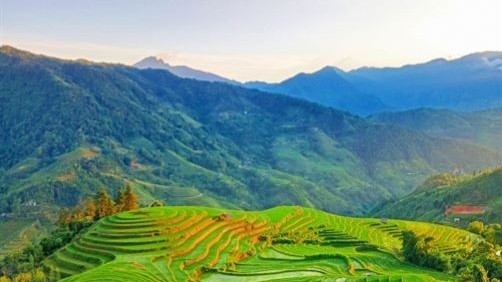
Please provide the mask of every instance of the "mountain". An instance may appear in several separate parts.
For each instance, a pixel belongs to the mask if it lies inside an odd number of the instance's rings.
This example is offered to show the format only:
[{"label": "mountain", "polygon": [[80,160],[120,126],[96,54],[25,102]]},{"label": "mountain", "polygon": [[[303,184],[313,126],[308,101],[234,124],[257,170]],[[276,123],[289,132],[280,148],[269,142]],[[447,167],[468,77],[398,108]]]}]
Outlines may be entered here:
[{"label": "mountain", "polygon": [[365,67],[346,72],[335,67],[328,66],[311,74],[301,73],[280,83],[272,84],[261,82],[250,82],[243,84],[247,87],[274,93],[279,93],[308,100],[363,116],[390,110],[399,111],[426,107],[429,108],[471,111],[502,107],[502,52],[483,52],[470,54],[454,60],[437,59],[424,63],[393,68],[389,67],[381,68]]},{"label": "mountain", "polygon": [[[328,66],[313,73],[300,73],[279,83],[247,82],[242,86],[267,92],[283,94],[303,99],[364,116],[380,112],[392,110],[397,111],[427,107],[429,108],[468,111],[473,111],[497,107],[502,107],[502,52],[481,52],[467,55],[454,60],[437,59],[424,63],[404,66],[395,68],[388,67],[384,68],[366,67],[345,72],[335,67]],[[156,57],[148,57],[134,65],[139,68],[153,68],[166,69],[181,77],[209,81],[218,81],[233,84],[239,83],[220,76],[182,66],[171,66]]]},{"label": "mountain", "polygon": [[265,208],[282,204],[296,204],[349,214],[363,214],[380,202],[405,194],[432,173],[460,168],[470,170],[500,164],[502,157],[500,153],[468,143],[431,137],[419,132],[398,126],[378,123],[302,100],[280,95],[274,95],[221,83],[212,83],[180,78],[164,70],[134,68],[121,65],[99,64],[86,61],[70,61],[41,56],[5,46],[0,48],[0,212],[13,217],[42,216],[49,209],[76,204],[82,198],[95,193],[102,186],[114,193],[127,182],[132,185],[144,204],[159,198],[172,205],[201,205],[250,209]]},{"label": "mountain", "polygon": [[[304,281],[366,281],[370,275],[373,281],[456,281],[453,275],[418,266],[402,261],[399,256],[403,238],[402,231],[410,231],[427,235],[427,246],[434,249],[437,255],[443,257],[461,250],[465,252],[474,246],[479,237],[466,231],[446,226],[416,222],[392,220],[382,224],[378,219],[344,217],[312,209],[290,206],[258,211],[240,211],[199,207],[162,207],[141,209],[110,216],[96,223],[70,243],[57,251],[43,263],[62,275],[64,282],[111,281]],[[489,261],[485,254],[485,260],[494,263],[491,267],[495,270],[500,258]],[[463,260],[452,260],[453,268]],[[490,269],[490,276],[497,274]]]},{"label": "mountain", "polygon": [[191,68],[187,66],[172,66],[165,62],[160,58],[153,56],[149,56],[136,63],[133,66],[140,69],[149,69],[147,68],[156,69],[164,69],[169,71],[175,75],[182,78],[186,78],[212,82],[222,82],[236,85],[241,84],[237,81],[233,80],[211,73]]},{"label": "mountain", "polygon": [[385,103],[398,110],[411,109],[425,107],[469,111],[498,107],[502,107],[502,52],[481,52],[467,55],[460,58],[451,60],[441,59],[436,59],[426,63],[405,66],[397,68],[372,68],[366,67],[347,72],[352,82],[361,90],[380,99]]},{"label": "mountain", "polygon": [[429,109],[419,109],[400,112],[387,112],[374,115],[370,117],[371,120],[391,124],[397,125],[412,129],[418,130],[430,136],[455,139],[473,143],[502,152],[502,112],[502,108],[497,108],[476,112],[457,112],[449,110]]},{"label": "mountain", "polygon": [[[375,215],[420,220],[431,221],[452,224],[454,223],[454,218],[460,218],[460,225],[465,226],[469,221],[476,220],[483,220],[484,222],[501,223],[502,215],[502,189],[500,189],[502,182],[502,168],[499,167],[494,169],[475,173],[473,175],[457,176],[450,174],[440,174],[431,177],[426,181],[415,191],[409,195],[399,200],[382,205],[375,210]],[[456,214],[455,210],[464,206],[465,214]],[[465,207],[473,209],[472,215],[468,210]],[[480,207],[480,211],[474,209],[473,207]]]},{"label": "mountain", "polygon": [[276,84],[269,84],[261,82],[249,82],[244,85],[247,87],[273,93],[278,93],[307,100],[360,115],[366,115],[384,110],[387,107],[377,98],[360,91],[357,87],[340,75],[339,72],[344,72],[333,67],[326,67],[313,73],[302,73]]}]

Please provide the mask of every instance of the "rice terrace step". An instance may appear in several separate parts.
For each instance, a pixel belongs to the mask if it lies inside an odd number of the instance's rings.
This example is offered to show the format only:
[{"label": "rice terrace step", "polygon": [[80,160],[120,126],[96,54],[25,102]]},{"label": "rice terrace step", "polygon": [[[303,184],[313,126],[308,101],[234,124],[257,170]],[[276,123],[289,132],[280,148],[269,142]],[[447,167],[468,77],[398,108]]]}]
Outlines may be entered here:
[{"label": "rice terrace step", "polygon": [[58,271],[64,282],[79,281],[251,281],[455,281],[448,275],[404,263],[392,247],[400,244],[402,237],[396,235],[403,230],[411,230],[419,234],[428,234],[434,237],[436,246],[446,252],[453,252],[459,244],[465,246],[474,242],[477,237],[471,233],[446,226],[417,222],[390,219],[384,222],[375,218],[354,218],[335,215],[312,209],[294,206],[284,206],[261,211],[241,211],[199,207],[163,207],[147,208],[121,213],[102,219],[78,238],[46,260],[45,264]]}]

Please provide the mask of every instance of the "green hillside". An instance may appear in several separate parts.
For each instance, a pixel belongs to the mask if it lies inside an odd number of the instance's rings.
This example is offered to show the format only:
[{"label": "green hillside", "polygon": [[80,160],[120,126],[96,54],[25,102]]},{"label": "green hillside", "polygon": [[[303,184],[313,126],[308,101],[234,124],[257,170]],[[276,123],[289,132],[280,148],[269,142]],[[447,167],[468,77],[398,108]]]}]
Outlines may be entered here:
[{"label": "green hillside", "polygon": [[450,253],[460,249],[469,249],[478,238],[471,233],[445,226],[416,222],[393,220],[383,223],[376,219],[343,217],[307,208],[295,207],[278,207],[263,211],[250,212],[198,207],[158,207],[126,212],[102,219],[68,245],[46,260],[44,264],[59,272],[64,281],[258,281],[329,281],[329,279],[345,278],[349,281],[456,281],[453,277],[403,262],[397,257],[402,238],[401,232],[407,230],[433,237],[432,244],[439,252]]},{"label": "green hillside", "polygon": [[[375,210],[376,215],[439,222],[443,222],[453,224],[454,218],[460,218],[460,222],[456,223],[465,226],[469,221],[476,220],[481,220],[488,223],[502,223],[502,169],[501,167],[485,171],[474,175],[456,176],[448,174],[442,174],[430,177],[426,182],[409,195],[397,201],[380,206]],[[486,211],[480,215],[465,215],[445,214],[446,207],[454,205],[473,205],[486,206]]]},{"label": "green hillside", "polygon": [[430,136],[445,138],[452,138],[469,142],[497,150],[502,151],[502,120],[502,108],[498,108],[476,112],[457,112],[448,110],[426,109],[419,109],[400,112],[395,112],[383,113],[370,117],[371,120],[397,125],[421,131]]},{"label": "green hillside", "polygon": [[[297,204],[350,214],[362,214],[380,202],[406,193],[431,173],[460,167],[471,170],[496,164],[502,160],[501,154],[469,144],[431,138],[417,132],[394,126],[381,125],[329,108],[279,95],[264,95],[260,92],[229,85],[182,79],[161,70],[140,70],[120,65],[98,64],[85,61],[66,61],[33,54],[5,46],[0,49],[0,145],[0,212],[15,214],[33,200],[38,203],[37,207],[73,205],[85,196],[95,192],[101,187],[106,187],[113,193],[126,182],[131,183],[146,204],[156,197],[172,204],[251,208],[264,208],[282,204]],[[41,207],[23,214],[37,216]]]}]

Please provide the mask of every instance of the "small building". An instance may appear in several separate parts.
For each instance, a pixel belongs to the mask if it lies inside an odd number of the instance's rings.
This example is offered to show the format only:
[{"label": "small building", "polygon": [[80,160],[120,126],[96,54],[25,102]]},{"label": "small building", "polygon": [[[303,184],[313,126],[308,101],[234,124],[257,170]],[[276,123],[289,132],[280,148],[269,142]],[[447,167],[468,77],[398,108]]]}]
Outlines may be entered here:
[{"label": "small building", "polygon": [[486,206],[470,205],[450,205],[452,206],[447,206],[444,213],[447,216],[451,214],[464,215],[479,215],[484,214],[487,208]]},{"label": "small building", "polygon": [[388,222],[388,218],[384,217],[382,217],[381,219],[380,217],[380,221],[382,224],[386,224]]}]

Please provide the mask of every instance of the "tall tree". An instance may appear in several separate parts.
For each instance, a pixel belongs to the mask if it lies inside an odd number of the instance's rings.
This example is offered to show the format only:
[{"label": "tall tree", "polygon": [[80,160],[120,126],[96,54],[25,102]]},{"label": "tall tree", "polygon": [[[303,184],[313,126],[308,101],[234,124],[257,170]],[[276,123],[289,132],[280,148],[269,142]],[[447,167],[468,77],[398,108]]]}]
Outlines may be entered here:
[{"label": "tall tree", "polygon": [[83,204],[84,213],[84,217],[91,220],[95,217],[97,208],[96,207],[95,201],[91,198],[86,198],[86,199]]},{"label": "tall tree", "polygon": [[136,194],[132,191],[132,188],[130,184],[127,184],[124,195],[125,197],[124,206],[124,210],[130,210],[137,209],[139,206],[138,202],[138,198]]},{"label": "tall tree", "polygon": [[120,212],[125,210],[126,196],[125,190],[121,188],[118,192],[117,197],[115,201],[115,210],[116,212]]},{"label": "tall tree", "polygon": [[112,200],[107,192],[104,188],[101,188],[98,192],[96,196],[96,210],[95,219],[97,219],[113,214],[114,210],[114,205]]}]

